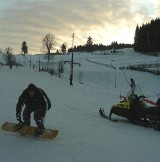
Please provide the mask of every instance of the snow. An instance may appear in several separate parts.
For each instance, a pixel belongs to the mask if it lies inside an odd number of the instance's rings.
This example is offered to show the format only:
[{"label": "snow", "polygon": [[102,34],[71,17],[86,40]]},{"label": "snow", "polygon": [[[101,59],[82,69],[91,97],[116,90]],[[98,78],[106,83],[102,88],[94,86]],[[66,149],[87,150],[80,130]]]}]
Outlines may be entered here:
[{"label": "snow", "polygon": [[[34,69],[30,68],[28,60],[32,58],[32,64],[38,65],[39,55],[28,55],[25,60],[21,55],[17,55],[17,60],[25,63],[25,67],[13,67],[12,70],[5,66],[0,66],[0,94],[1,98],[0,107],[0,112],[1,116],[0,121],[1,124],[7,121],[16,122],[15,112],[17,100],[24,89],[31,83],[33,83],[44,90],[52,101],[52,107],[48,112],[45,121],[46,128],[58,129],[59,133],[57,137],[50,141],[36,139],[32,137],[27,137],[11,132],[0,131],[0,161],[5,162],[54,162],[111,162],[159,162],[160,155],[159,154],[160,146],[159,142],[160,132],[154,130],[150,128],[134,125],[128,122],[127,119],[114,115],[112,116],[120,120],[117,122],[113,122],[100,117],[98,111],[101,106],[108,114],[113,103],[119,102],[120,93],[125,96],[130,88],[128,82],[132,77],[139,86],[140,86],[144,94],[153,101],[157,101],[157,94],[160,93],[160,77],[149,73],[127,70],[119,70],[120,66],[124,65],[160,61],[159,57],[147,56],[134,52],[133,49],[122,49],[123,54],[111,55],[97,55],[86,53],[74,53],[74,61],[81,64],[81,66],[75,65],[74,68],[73,87],[69,85],[69,72],[70,74],[69,64],[65,63],[65,71],[62,77],[52,76],[45,72],[38,72],[38,68]],[[60,60],[66,61],[72,59],[70,54],[65,56],[55,56],[54,61],[57,62]],[[101,63],[115,66],[116,70],[109,67],[88,62],[87,59]],[[35,123],[32,116],[32,125],[35,125]],[[45,61],[41,55],[41,60]],[[3,62],[2,56],[0,62]]]}]

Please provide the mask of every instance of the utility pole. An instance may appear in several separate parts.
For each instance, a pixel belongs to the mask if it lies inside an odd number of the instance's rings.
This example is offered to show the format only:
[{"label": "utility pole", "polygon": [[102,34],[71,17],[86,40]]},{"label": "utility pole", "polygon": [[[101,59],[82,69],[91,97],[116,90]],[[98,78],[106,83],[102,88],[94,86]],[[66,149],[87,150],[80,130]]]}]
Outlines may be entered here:
[{"label": "utility pole", "polygon": [[71,61],[64,61],[64,65],[66,62],[70,64],[70,85],[73,85],[73,65],[74,65],[78,64],[80,67],[80,63],[74,63],[73,60],[73,50],[74,38],[74,34],[73,32],[72,39],[72,52]]},{"label": "utility pole", "polygon": [[70,74],[70,85],[73,85],[72,80],[73,82],[73,48],[74,38],[74,34],[73,32],[72,39],[73,37],[72,42],[72,54],[71,61]]}]

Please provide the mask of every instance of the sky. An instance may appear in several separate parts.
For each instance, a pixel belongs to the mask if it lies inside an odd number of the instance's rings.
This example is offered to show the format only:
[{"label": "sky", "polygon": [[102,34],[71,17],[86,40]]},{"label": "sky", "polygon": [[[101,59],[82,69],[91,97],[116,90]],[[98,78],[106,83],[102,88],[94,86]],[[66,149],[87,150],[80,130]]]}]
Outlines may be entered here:
[{"label": "sky", "polygon": [[20,53],[21,51],[22,42],[26,40],[28,47],[28,51],[30,54],[41,53],[42,39],[46,34],[50,33],[54,35],[56,42],[55,49],[60,49],[60,47],[64,42],[67,46],[67,48],[72,48],[72,34],[75,33],[74,45],[82,45],[86,44],[88,38],[90,35],[94,43],[101,43],[105,45],[110,45],[112,41],[116,41],[119,43],[134,43],[134,37],[135,29],[137,25],[141,25],[148,22],[153,19],[159,17],[160,4],[160,0],[114,0],[54,0],[1,0],[0,3],[0,48],[3,50],[9,46],[13,49],[13,53]]}]

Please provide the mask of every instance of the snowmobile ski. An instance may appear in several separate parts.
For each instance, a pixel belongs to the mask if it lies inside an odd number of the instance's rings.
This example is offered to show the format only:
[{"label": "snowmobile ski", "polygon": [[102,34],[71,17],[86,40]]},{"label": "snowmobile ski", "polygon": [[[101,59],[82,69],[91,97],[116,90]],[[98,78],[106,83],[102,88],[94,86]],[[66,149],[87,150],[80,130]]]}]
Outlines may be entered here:
[{"label": "snowmobile ski", "polygon": [[114,122],[118,122],[118,119],[113,118],[108,116],[109,115],[104,115],[103,119],[104,118],[105,118],[109,120]]},{"label": "snowmobile ski", "polygon": [[105,114],[104,109],[100,108],[99,111],[100,116],[114,122],[118,122],[118,119],[113,118],[108,116],[108,115]]}]

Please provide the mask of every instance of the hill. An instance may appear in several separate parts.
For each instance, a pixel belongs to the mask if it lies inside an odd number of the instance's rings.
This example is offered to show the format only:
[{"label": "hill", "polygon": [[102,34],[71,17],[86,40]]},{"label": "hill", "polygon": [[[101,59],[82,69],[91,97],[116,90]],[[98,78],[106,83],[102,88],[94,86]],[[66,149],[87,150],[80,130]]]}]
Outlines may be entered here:
[{"label": "hill", "polygon": [[[0,66],[0,95],[1,93],[0,112],[1,116],[0,121],[1,124],[6,121],[11,121],[16,122],[15,111],[18,98],[22,92],[28,85],[29,83],[33,83],[44,90],[48,95],[52,103],[52,107],[48,112],[45,121],[45,126],[48,128],[55,128],[59,130],[59,135],[54,140],[50,141],[38,140],[31,137],[25,137],[17,134],[0,131],[0,160],[4,162],[19,162],[23,160],[25,162],[49,162],[53,161],[58,162],[105,162],[136,162],[159,162],[159,140],[160,132],[154,130],[150,128],[134,125],[130,123],[125,119],[117,116],[113,116],[119,119],[117,123],[101,118],[98,113],[99,108],[103,107],[108,113],[113,103],[119,102],[120,93],[124,95],[127,93],[130,88],[127,81],[132,77],[141,88],[145,95],[155,102],[157,99],[156,93],[160,91],[160,77],[149,73],[140,72],[128,70],[123,70],[125,77],[119,67],[123,64],[127,64],[141,62],[159,61],[159,57],[145,56],[135,52],[131,49],[123,49],[123,54],[117,55],[94,55],[87,53],[74,53],[74,61],[81,63],[81,66],[74,66],[74,71],[73,86],[69,86],[69,64],[65,64],[64,74],[60,78],[55,75],[52,76],[45,72],[39,72],[38,67],[34,69],[30,68],[28,60],[30,56],[28,56],[24,59],[20,56],[15,56],[26,66],[20,67],[14,67],[10,70],[8,66]],[[53,59],[56,63],[60,60],[66,61],[71,59],[71,55],[64,56],[57,56]],[[37,64],[39,57],[37,54],[32,56],[33,64]],[[93,62],[97,62],[115,66],[116,70],[107,66],[93,63]],[[32,119],[32,125],[36,124]]]}]

